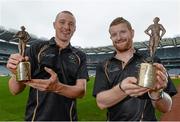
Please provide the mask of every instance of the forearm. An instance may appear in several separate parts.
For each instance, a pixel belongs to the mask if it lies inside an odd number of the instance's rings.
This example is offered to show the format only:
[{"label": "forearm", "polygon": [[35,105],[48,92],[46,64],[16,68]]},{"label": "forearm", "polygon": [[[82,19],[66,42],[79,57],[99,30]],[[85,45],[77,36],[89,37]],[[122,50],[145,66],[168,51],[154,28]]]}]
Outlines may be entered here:
[{"label": "forearm", "polygon": [[81,98],[85,95],[86,91],[86,82],[85,80],[82,84],[81,82],[81,85],[75,84],[77,85],[70,86],[72,85],[60,84],[62,83],[57,84],[57,85],[54,92],[60,95],[67,96],[65,97],[72,98]]},{"label": "forearm", "polygon": [[109,90],[101,92],[98,94],[97,94],[96,98],[97,104],[100,109],[104,109],[112,106],[116,104],[122,100],[127,96],[119,87],[119,85],[116,85],[116,86]]},{"label": "forearm", "polygon": [[159,110],[161,112],[165,113],[170,111],[172,106],[172,99],[171,98],[167,93],[163,92],[163,98],[159,100],[156,101],[152,101],[155,108]]},{"label": "forearm", "polygon": [[25,84],[18,82],[15,80],[15,77],[11,77],[9,81],[9,88],[10,92],[14,95],[16,95],[23,91],[26,86]]}]

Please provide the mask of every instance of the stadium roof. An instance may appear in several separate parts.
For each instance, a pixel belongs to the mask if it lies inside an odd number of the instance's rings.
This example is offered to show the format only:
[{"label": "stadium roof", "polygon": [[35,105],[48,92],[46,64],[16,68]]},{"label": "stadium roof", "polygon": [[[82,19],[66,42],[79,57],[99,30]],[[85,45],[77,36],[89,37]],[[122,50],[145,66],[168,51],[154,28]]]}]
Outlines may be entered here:
[{"label": "stadium roof", "polygon": [[[79,49],[88,54],[101,54],[110,53],[114,51],[114,47],[111,45],[112,46],[108,46],[93,48],[82,48],[78,47]],[[5,41],[8,42],[18,42],[18,39],[13,38],[13,34],[14,36],[16,32],[17,34],[17,30],[7,30],[2,27],[0,27],[0,39]],[[180,37],[175,37],[173,38],[165,38],[160,41],[159,48],[174,47],[180,46]],[[141,50],[146,49],[147,49],[148,45],[149,42],[147,41],[143,41],[145,42],[134,42],[134,47]],[[30,34],[31,38],[28,42],[29,45],[33,43],[35,41],[42,41],[42,40],[46,41],[48,39],[40,39],[35,36],[36,35]]]},{"label": "stadium roof", "polygon": [[[105,53],[103,54],[108,53],[110,53],[114,51],[114,48],[111,44],[111,46],[107,46],[95,48],[81,48],[81,50],[82,50],[88,54],[100,54]],[[161,40],[158,48],[163,48],[172,47],[176,47],[180,46],[180,37],[176,37],[174,38],[165,38]],[[145,50],[148,48],[149,42],[150,41],[146,41],[142,42],[134,42],[134,46],[136,49]]]}]

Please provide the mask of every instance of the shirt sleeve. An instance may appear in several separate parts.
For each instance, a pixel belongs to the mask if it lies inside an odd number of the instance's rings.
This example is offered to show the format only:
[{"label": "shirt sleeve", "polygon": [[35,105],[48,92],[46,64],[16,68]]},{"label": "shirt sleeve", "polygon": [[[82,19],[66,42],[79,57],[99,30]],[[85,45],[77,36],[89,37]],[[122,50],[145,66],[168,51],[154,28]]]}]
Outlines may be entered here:
[{"label": "shirt sleeve", "polygon": [[109,88],[109,82],[107,77],[105,73],[103,64],[98,64],[96,68],[96,74],[94,84],[93,92],[93,96],[96,97],[97,94],[105,90],[108,90]]},{"label": "shirt sleeve", "polygon": [[171,96],[175,96],[173,95],[177,94],[177,90],[173,83],[173,82],[169,76],[168,77],[168,82],[167,87],[163,90]]},{"label": "shirt sleeve", "polygon": [[80,59],[81,59],[80,65],[77,75],[77,79],[85,79],[89,80],[88,71],[87,69],[86,56],[87,55],[83,54]]},{"label": "shirt sleeve", "polygon": [[[175,86],[174,85],[172,80],[168,74],[168,82],[167,87],[163,90],[171,96],[175,96],[173,95],[177,94],[177,91]],[[155,62],[160,63],[162,64],[161,60],[159,58],[155,57]]]}]

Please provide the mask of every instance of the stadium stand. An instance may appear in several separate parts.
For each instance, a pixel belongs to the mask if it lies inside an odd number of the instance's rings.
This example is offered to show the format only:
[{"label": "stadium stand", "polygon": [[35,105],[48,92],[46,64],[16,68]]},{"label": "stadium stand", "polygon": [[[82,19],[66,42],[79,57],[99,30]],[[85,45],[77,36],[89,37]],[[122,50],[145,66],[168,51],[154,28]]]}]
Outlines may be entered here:
[{"label": "stadium stand", "polygon": [[[166,38],[162,39],[160,43],[157,51],[156,54],[162,61],[162,62],[168,70],[168,71],[174,75],[174,73],[177,75],[179,75],[180,63],[180,37],[176,37],[172,38]],[[2,27],[0,27],[0,65],[5,65],[7,61],[10,54],[18,51],[18,49],[17,44],[18,40],[13,38],[13,35],[18,31],[12,30],[14,31],[9,31],[5,29]],[[89,71],[90,75],[95,75],[95,70],[97,63],[111,56],[113,56],[112,55],[114,51],[114,47],[112,46],[113,45],[109,46],[94,48],[78,48],[87,54],[87,64]],[[148,44],[149,42],[147,41],[143,41],[145,42],[134,42],[134,45],[136,49],[138,49],[143,52],[147,52]],[[31,39],[29,40],[28,45],[30,45],[35,41],[40,41],[44,40],[45,41],[49,39],[40,39],[31,34]],[[0,72],[2,72],[1,70],[0,68]]]},{"label": "stadium stand", "polygon": [[8,76],[10,74],[9,70],[4,66],[6,65],[0,65],[0,76],[5,76],[3,75]]},{"label": "stadium stand", "polygon": [[0,48],[1,46],[0,50],[0,54],[4,55],[2,54],[6,55],[9,55],[15,52],[17,52],[17,45],[6,42],[1,42],[0,46],[1,44]]}]

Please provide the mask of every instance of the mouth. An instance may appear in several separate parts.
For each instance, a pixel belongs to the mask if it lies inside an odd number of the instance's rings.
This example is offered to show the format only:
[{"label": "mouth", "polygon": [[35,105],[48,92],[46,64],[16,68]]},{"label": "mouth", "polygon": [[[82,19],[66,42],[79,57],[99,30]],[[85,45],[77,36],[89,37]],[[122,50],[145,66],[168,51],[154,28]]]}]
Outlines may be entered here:
[{"label": "mouth", "polygon": [[69,30],[68,32],[66,31],[62,31],[62,33],[66,35],[70,35],[70,34]]},{"label": "mouth", "polygon": [[62,32],[62,34],[66,37],[70,36],[72,34],[69,32]]},{"label": "mouth", "polygon": [[126,42],[126,39],[123,39],[115,41],[115,44],[118,44]]}]

